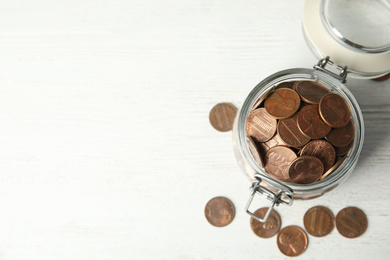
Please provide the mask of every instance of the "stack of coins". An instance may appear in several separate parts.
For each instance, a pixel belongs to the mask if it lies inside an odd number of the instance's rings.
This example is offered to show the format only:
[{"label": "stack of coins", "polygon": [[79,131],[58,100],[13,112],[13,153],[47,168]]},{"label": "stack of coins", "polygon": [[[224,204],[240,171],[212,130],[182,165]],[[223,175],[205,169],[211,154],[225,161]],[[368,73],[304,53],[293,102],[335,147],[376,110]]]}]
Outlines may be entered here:
[{"label": "stack of coins", "polygon": [[259,99],[253,108],[246,121],[247,140],[249,149],[256,162],[271,176],[285,182],[300,184],[310,184],[327,177],[344,161],[348,152],[352,148],[355,130],[351,117],[351,112],[347,102],[339,95],[331,92],[326,87],[315,81],[298,81],[294,82],[284,82],[278,85],[265,99]]}]

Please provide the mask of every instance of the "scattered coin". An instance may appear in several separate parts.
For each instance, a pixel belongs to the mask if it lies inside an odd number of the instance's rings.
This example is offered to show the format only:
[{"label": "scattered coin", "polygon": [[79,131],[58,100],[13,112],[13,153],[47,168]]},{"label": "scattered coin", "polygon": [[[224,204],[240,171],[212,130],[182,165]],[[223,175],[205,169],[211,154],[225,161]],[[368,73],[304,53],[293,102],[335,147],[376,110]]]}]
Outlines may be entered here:
[{"label": "scattered coin", "polygon": [[327,235],[333,230],[334,226],[334,217],[331,211],[328,209],[322,206],[317,206],[309,209],[304,216],[304,225],[307,232],[312,235],[316,237],[322,237]]},{"label": "scattered coin", "polygon": [[353,142],[350,143],[350,144],[344,147],[335,147],[336,155],[337,156],[343,156],[347,154],[349,152],[353,145]]},{"label": "scattered coin", "polygon": [[[279,232],[281,225],[281,219],[279,214],[274,210],[272,210],[266,222],[261,222],[253,218],[250,219],[250,224],[251,228],[255,235],[256,235],[262,238],[269,238],[275,235]],[[268,210],[267,206],[266,208],[261,208],[255,211],[254,214],[263,219],[265,215]]]},{"label": "scattered coin", "polygon": [[346,156],[340,159],[327,171],[320,177],[320,180],[322,180],[328,176],[342,164],[347,157]]},{"label": "scattered coin", "polygon": [[301,254],[306,250],[308,243],[308,241],[306,233],[300,228],[296,226],[287,226],[280,231],[277,238],[277,244],[280,251],[287,256],[297,256]]},{"label": "scattered coin", "polygon": [[288,173],[288,169],[291,162],[295,160],[297,156],[292,150],[286,147],[280,146],[275,146],[269,150],[266,154],[265,159],[265,169],[267,173],[273,177],[282,181],[290,181]]},{"label": "scattered coin", "polygon": [[252,111],[249,115],[246,123],[246,127],[247,135],[253,137],[256,141],[260,142],[264,142],[269,140],[274,135],[276,131],[277,123],[276,119],[269,115],[264,108],[260,108]]},{"label": "scattered coin", "polygon": [[286,118],[294,114],[298,109],[300,105],[300,98],[298,94],[294,90],[287,88],[280,88],[271,93],[265,101],[264,106],[267,112],[275,118],[280,119]]},{"label": "scattered coin", "polygon": [[320,159],[324,166],[324,170],[325,172],[329,170],[334,164],[336,158],[336,154],[335,150],[331,144],[324,140],[314,140],[304,146],[300,152],[300,155],[303,156],[307,155],[314,156]]},{"label": "scattered coin", "polygon": [[319,104],[321,99],[327,94],[329,93],[329,90],[318,82],[310,81],[300,81],[295,85],[295,89],[304,101],[311,104]]},{"label": "scattered coin", "polygon": [[390,73],[388,74],[387,74],[381,77],[373,79],[371,80],[378,81],[382,81],[386,80],[390,78]]},{"label": "scattered coin", "polygon": [[220,104],[215,105],[210,112],[209,116],[209,120],[212,126],[217,130],[222,132],[226,132],[232,130],[235,117],[237,113],[237,109],[233,104],[229,103],[218,103]]},{"label": "scattered coin", "polygon": [[205,207],[205,215],[208,222],[212,225],[218,227],[222,227],[227,225],[231,223],[234,218],[235,214],[235,209],[233,203],[228,199],[224,197],[215,197],[208,202]]},{"label": "scattered coin", "polygon": [[321,116],[325,123],[334,128],[338,128],[343,127],[349,123],[350,119],[351,113],[347,103],[342,97],[336,94],[328,94],[321,99],[319,107],[319,111]]},{"label": "scattered coin", "polygon": [[299,129],[297,120],[298,116],[298,112],[296,114],[289,118],[280,120],[277,127],[277,131],[280,137],[283,141],[285,143],[293,147],[300,147],[304,145],[310,141],[310,138],[303,134],[301,130]]},{"label": "scattered coin", "polygon": [[324,167],[320,159],[313,156],[300,156],[291,163],[288,172],[290,178],[294,183],[301,184],[309,184],[314,182],[318,180],[323,173]]},{"label": "scattered coin", "polygon": [[336,219],[336,226],[340,234],[348,238],[355,238],[360,236],[366,231],[368,223],[367,218],[363,211],[358,208],[354,207],[348,207],[343,209],[337,214]]},{"label": "scattered coin", "polygon": [[307,105],[300,110],[298,116],[298,124],[299,128],[304,134],[312,139],[320,139],[324,137],[328,134],[331,129],[331,127],[324,123],[320,116],[319,112],[318,111],[318,105]]},{"label": "scattered coin", "polygon": [[264,163],[260,153],[255,143],[251,137],[247,137],[247,141],[249,149],[255,161],[260,167],[264,167]]},{"label": "scattered coin", "polygon": [[346,126],[339,128],[333,128],[325,138],[334,146],[337,147],[344,147],[351,143],[354,138],[355,128],[351,119],[348,124]]}]

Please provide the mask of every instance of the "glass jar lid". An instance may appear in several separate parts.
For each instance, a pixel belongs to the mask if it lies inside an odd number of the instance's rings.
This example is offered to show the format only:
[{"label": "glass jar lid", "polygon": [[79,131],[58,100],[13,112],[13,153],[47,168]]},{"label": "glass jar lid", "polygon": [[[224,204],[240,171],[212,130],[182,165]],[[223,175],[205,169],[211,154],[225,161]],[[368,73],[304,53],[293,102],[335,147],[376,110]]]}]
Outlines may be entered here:
[{"label": "glass jar lid", "polygon": [[390,0],[306,0],[304,5],[303,14],[303,27],[306,38],[309,45],[318,58],[331,57],[332,61],[341,66],[348,66],[351,75],[357,77],[377,77],[390,72]]}]

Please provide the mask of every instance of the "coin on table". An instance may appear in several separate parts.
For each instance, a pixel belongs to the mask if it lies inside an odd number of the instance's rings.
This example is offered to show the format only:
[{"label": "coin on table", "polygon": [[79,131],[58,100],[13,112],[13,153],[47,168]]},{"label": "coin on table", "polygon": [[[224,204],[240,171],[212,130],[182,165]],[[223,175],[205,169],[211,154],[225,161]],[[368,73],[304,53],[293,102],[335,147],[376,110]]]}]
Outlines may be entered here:
[{"label": "coin on table", "polygon": [[301,184],[308,184],[313,183],[319,179],[323,173],[324,169],[323,163],[317,157],[311,156],[300,156],[291,163],[288,172],[290,178],[294,183]]},{"label": "coin on table", "polygon": [[330,132],[331,128],[331,127],[324,123],[320,116],[318,109],[318,105],[307,105],[300,110],[298,114],[298,121],[297,119],[299,129],[307,136],[311,138],[312,139],[320,139],[324,137]]},{"label": "coin on table", "polygon": [[328,176],[333,173],[333,171],[337,169],[344,161],[347,157],[346,156],[340,159],[327,171],[320,177],[320,180],[322,180]]},{"label": "coin on table", "polygon": [[287,226],[280,231],[277,238],[277,244],[280,251],[287,256],[297,256],[301,254],[306,250],[308,243],[307,235],[306,234],[300,227],[294,226]]},{"label": "coin on table", "polygon": [[298,109],[300,105],[300,98],[298,94],[294,90],[287,88],[281,88],[275,90],[269,95],[265,101],[264,106],[267,112],[275,118],[280,119],[286,118],[292,116]]},{"label": "coin on table", "polygon": [[268,174],[277,179],[283,181],[290,181],[288,173],[289,166],[297,157],[294,151],[286,147],[280,146],[276,146],[268,150],[266,154],[265,159],[265,169]]},{"label": "coin on table", "polygon": [[340,234],[348,238],[355,238],[360,236],[366,231],[368,223],[367,218],[364,212],[358,208],[354,207],[348,207],[343,209],[337,214],[336,219],[336,226]]},{"label": "coin on table", "polygon": [[263,142],[267,141],[272,138],[276,131],[277,123],[276,119],[271,116],[266,112],[265,108],[258,108],[258,109],[251,111],[247,119],[246,126],[247,135],[252,137],[259,142]]},{"label": "coin on table", "polygon": [[205,215],[208,222],[212,225],[218,227],[222,227],[227,225],[231,223],[234,218],[235,214],[235,209],[233,203],[228,199],[224,197],[215,197],[208,202],[205,207]]},{"label": "coin on table", "polygon": [[264,162],[260,153],[260,152],[255,143],[251,137],[247,136],[247,142],[249,150],[255,161],[260,167],[264,167]]},{"label": "coin on table", "polygon": [[334,164],[336,158],[336,154],[335,150],[331,144],[324,140],[314,140],[309,143],[302,148],[300,152],[301,157],[302,156],[308,155],[310,156],[314,156],[320,159],[324,166],[324,172],[325,172],[331,168]]},{"label": "coin on table", "polygon": [[237,113],[237,109],[233,104],[229,103],[218,103],[220,104],[215,105],[210,112],[209,116],[209,120],[212,126],[217,130],[222,132],[226,132],[232,130],[235,117]]},{"label": "coin on table", "polygon": [[319,104],[321,99],[326,95],[329,94],[329,90],[324,86],[317,82],[311,81],[299,81],[295,86],[297,93],[301,96],[302,100],[308,103],[313,104]]},{"label": "coin on table", "polygon": [[350,143],[350,144],[344,147],[335,147],[336,155],[339,156],[343,156],[347,154],[349,152],[353,145],[353,142]]},{"label": "coin on table", "polygon": [[316,206],[311,208],[305,213],[304,218],[304,225],[307,232],[312,235],[316,237],[322,237],[327,235],[333,230],[334,226],[334,217],[332,213],[328,208],[321,206]]},{"label": "coin on table", "polygon": [[[266,222],[261,222],[251,217],[250,221],[250,225],[252,230],[254,234],[262,238],[269,238],[275,235],[279,232],[281,225],[281,219],[279,214],[274,210],[272,210]],[[266,206],[265,208],[261,208],[255,211],[254,214],[261,218],[264,218],[266,213],[267,213],[268,209]]]},{"label": "coin on table", "polygon": [[371,80],[378,81],[382,81],[386,80],[390,78],[390,73],[387,74],[381,77],[373,79]]},{"label": "coin on table", "polygon": [[354,124],[353,123],[351,119],[348,124],[346,126],[339,128],[333,128],[325,138],[334,146],[337,147],[344,147],[351,143],[354,138],[355,130]]},{"label": "coin on table", "polygon": [[290,146],[295,147],[300,147],[304,145],[310,141],[310,138],[304,134],[302,132],[299,128],[297,123],[298,113],[297,113],[292,116],[286,119],[281,119],[278,124],[277,129],[277,131],[280,137],[283,141],[285,143]]},{"label": "coin on table", "polygon": [[334,128],[338,128],[346,126],[350,120],[351,113],[348,105],[346,101],[340,96],[332,93],[325,96],[321,99],[319,106],[319,110],[321,117],[325,123]]}]

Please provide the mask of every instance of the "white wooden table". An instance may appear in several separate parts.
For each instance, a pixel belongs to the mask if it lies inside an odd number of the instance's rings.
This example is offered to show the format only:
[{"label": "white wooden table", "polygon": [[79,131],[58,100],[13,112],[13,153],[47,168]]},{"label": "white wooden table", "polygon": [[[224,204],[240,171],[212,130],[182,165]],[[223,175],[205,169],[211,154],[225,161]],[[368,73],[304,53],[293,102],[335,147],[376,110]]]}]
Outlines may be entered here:
[{"label": "white wooden table", "polygon": [[[237,166],[232,149],[231,133],[221,133],[214,130],[208,122],[208,112],[218,102],[232,102],[239,106],[253,87],[266,76],[283,69],[297,67],[310,67],[317,61],[306,46],[301,29],[302,1],[174,0],[71,0],[63,1],[41,0],[3,0],[0,6],[0,259],[116,259],[283,259],[276,245],[276,238],[261,239],[252,234],[244,207],[249,194],[249,183]],[[295,224],[303,227],[303,215],[311,206],[322,205],[329,207],[335,215],[345,206],[357,206],[367,214],[369,225],[365,235],[356,239],[346,239],[335,230],[324,238],[309,237],[309,247],[299,259],[388,259],[390,226],[389,220],[390,112],[390,81],[349,80],[347,84],[360,103],[365,118],[366,132],[364,148],[355,172],[344,184],[323,197],[308,201],[296,201],[293,207],[277,207],[284,226]],[[204,216],[204,207],[208,200],[220,195],[230,198],[236,206],[236,217],[228,227],[216,228],[208,224]]]}]

